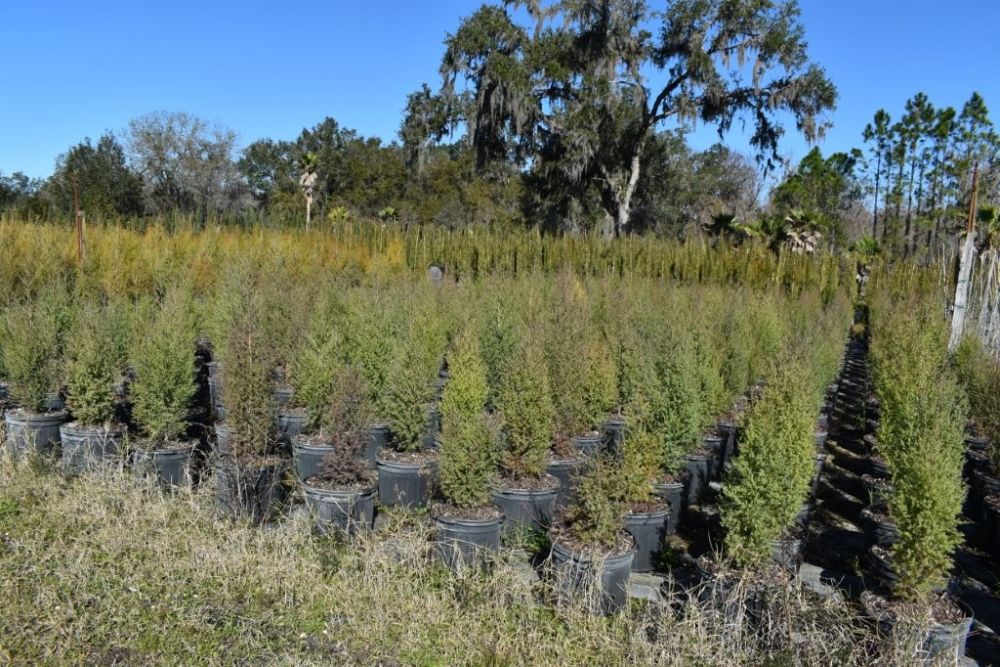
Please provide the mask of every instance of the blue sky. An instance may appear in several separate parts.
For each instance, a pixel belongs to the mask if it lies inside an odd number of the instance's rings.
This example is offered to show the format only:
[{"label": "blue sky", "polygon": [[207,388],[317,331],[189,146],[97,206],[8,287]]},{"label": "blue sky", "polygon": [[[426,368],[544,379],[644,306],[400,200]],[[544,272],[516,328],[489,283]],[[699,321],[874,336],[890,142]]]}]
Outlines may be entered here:
[{"label": "blue sky", "polygon": [[[328,115],[366,135],[394,138],[406,94],[426,81],[436,86],[443,37],[481,3],[475,0],[305,0],[295,3],[272,0],[174,0],[167,2],[2,0],[0,12],[0,172],[22,171],[32,176],[48,176],[57,155],[85,137],[123,129],[130,118],[155,110],[187,111],[235,129],[244,145],[260,137],[291,138]],[[825,153],[860,145],[860,131],[880,105],[896,116],[907,98],[922,89],[937,106],[960,106],[975,89],[982,93],[1000,123],[1000,38],[1000,0],[800,0],[812,58],[824,66],[840,90],[840,103],[833,117],[835,125],[822,145]],[[780,152],[798,160],[809,148],[791,129]],[[695,147],[706,147],[718,139],[713,131],[701,127],[690,136]],[[747,145],[741,132],[733,132],[725,141],[741,151]],[[662,0],[650,0],[652,8],[663,7]]]}]

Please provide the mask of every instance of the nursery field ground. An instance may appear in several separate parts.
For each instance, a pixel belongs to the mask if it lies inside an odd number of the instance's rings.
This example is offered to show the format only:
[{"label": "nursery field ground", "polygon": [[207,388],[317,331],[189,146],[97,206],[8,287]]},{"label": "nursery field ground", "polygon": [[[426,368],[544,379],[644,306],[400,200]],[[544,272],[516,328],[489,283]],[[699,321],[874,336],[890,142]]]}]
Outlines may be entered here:
[{"label": "nursery field ground", "polygon": [[[868,664],[863,630],[844,603],[811,597],[797,585],[776,588],[767,638],[753,635],[703,604],[689,603],[670,613],[669,607],[635,602],[629,612],[612,618],[591,617],[578,608],[537,604],[538,586],[520,575],[515,559],[498,563],[491,574],[452,575],[431,558],[425,514],[393,514],[378,533],[346,545],[311,535],[307,518],[294,515],[263,530],[218,519],[207,489],[168,494],[139,486],[129,475],[115,472],[66,480],[40,462],[1,461],[0,472],[0,663],[19,665],[58,664],[142,665],[146,664],[547,665],[704,664]],[[908,664],[904,657],[888,664]]]}]

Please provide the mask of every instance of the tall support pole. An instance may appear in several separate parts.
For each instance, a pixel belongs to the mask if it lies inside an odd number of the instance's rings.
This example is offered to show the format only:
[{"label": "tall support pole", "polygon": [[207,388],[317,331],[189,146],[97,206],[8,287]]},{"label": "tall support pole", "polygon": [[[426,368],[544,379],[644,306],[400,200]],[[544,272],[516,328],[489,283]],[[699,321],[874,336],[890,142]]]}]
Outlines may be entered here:
[{"label": "tall support pole", "polygon": [[968,296],[971,274],[975,256],[975,222],[978,188],[978,164],[974,169],[971,195],[965,240],[960,257],[959,271],[952,316],[951,331],[948,347],[949,351],[954,351],[962,337],[966,312],[968,303]]},{"label": "tall support pole", "polygon": [[75,171],[72,176],[74,213],[75,226],[77,245],[78,261],[81,265],[83,261],[84,246],[83,233],[83,220],[79,205],[77,177]]}]

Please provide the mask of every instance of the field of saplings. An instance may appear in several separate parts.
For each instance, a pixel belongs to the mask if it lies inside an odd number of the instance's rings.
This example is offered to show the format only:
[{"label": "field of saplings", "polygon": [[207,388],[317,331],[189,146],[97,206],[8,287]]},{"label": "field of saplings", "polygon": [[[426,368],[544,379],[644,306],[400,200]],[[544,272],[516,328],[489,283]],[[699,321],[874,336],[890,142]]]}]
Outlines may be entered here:
[{"label": "field of saplings", "polygon": [[[467,232],[358,226],[313,233],[94,228],[80,250],[71,232],[55,226],[0,223],[0,369],[6,445],[0,463],[0,659],[14,663],[549,664],[911,664],[964,658],[973,615],[953,586],[953,555],[973,541],[988,559],[1000,520],[1000,492],[989,443],[1000,419],[1000,373],[971,339],[950,358],[944,293],[934,269],[874,267],[865,295],[857,294],[855,256],[778,254],[756,243],[734,248],[642,239],[547,238],[530,232]],[[968,477],[976,481],[966,509],[979,534],[959,531]]]}]

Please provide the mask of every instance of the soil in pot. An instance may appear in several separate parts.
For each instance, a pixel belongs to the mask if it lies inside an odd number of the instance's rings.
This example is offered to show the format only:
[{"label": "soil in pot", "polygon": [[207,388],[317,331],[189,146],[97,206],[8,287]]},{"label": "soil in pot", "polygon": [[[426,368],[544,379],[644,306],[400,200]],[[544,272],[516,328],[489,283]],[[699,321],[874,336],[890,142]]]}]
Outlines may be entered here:
[{"label": "soil in pot", "polygon": [[890,551],[882,546],[874,545],[867,551],[867,568],[870,575],[876,584],[875,589],[887,593],[892,591],[898,579],[898,575],[892,563]]},{"label": "soil in pot", "polygon": [[320,474],[324,458],[334,452],[334,447],[325,439],[319,436],[311,435],[309,436],[300,434],[292,437],[292,454],[293,466],[298,480],[304,480]]},{"label": "soil in pot", "polygon": [[673,534],[678,531],[685,508],[685,484],[681,477],[667,477],[654,485],[654,493],[668,503],[669,509],[667,524],[665,531],[667,535]]},{"label": "soil in pot", "polygon": [[434,509],[436,533],[435,538],[435,548],[443,563],[455,572],[467,567],[480,567],[489,561],[490,556],[500,549],[503,513],[495,507],[486,507],[473,510],[467,510],[447,505],[437,505]]},{"label": "soil in pot", "polygon": [[587,459],[583,457],[564,459],[554,454],[547,467],[546,472],[560,481],[560,487],[554,512],[560,513],[570,506],[574,497],[577,477],[586,465]]},{"label": "soil in pot", "polygon": [[436,470],[437,460],[436,452],[429,450],[414,452],[398,452],[390,450],[382,450],[377,459],[379,503],[386,506],[413,507],[421,507],[426,505]]},{"label": "soil in pot", "polygon": [[377,488],[376,477],[373,473],[371,479],[350,487],[333,485],[327,480],[318,476],[310,476],[302,482],[303,494],[306,505],[314,518],[315,526],[320,533],[327,534],[338,532],[350,535],[369,531],[373,526]]},{"label": "soil in pot", "polygon": [[606,615],[617,613],[625,607],[628,601],[628,583],[635,552],[634,539],[626,532],[622,532],[614,549],[609,553],[601,553],[579,543],[565,529],[552,533],[552,572],[557,590],[564,601],[584,597],[591,612]]},{"label": "soil in pot", "polygon": [[878,479],[868,475],[864,475],[860,478],[865,488],[866,498],[862,498],[867,502],[868,507],[877,512],[888,513],[888,504],[887,500],[892,489],[891,482],[886,479]]},{"label": "soil in pot", "polygon": [[64,410],[39,414],[31,413],[19,409],[6,412],[4,417],[6,430],[6,443],[12,453],[16,455],[23,455],[30,451],[50,455],[59,454],[61,436],[60,431],[61,425],[67,421],[69,415]]},{"label": "soil in pot", "polygon": [[667,535],[667,529],[670,513],[670,504],[661,500],[657,502],[642,504],[633,504],[626,515],[624,521],[625,530],[631,534],[635,541],[635,556],[632,562],[631,568],[633,572],[648,572],[653,570],[662,553],[664,541]]},{"label": "soil in pot", "polygon": [[537,531],[547,530],[551,523],[560,487],[560,481],[549,473],[539,478],[526,477],[517,479],[501,479],[495,488],[490,493],[491,501],[504,513],[504,530],[516,534],[526,534]]},{"label": "soil in pot", "polygon": [[277,514],[286,498],[286,488],[283,480],[287,461],[273,457],[244,460],[227,460],[217,463],[215,468],[216,484],[215,494],[217,507],[223,514],[248,519],[256,525],[267,521]]},{"label": "soil in pot", "polygon": [[177,487],[191,485],[191,462],[195,447],[194,443],[177,442],[152,450],[141,449],[133,452],[132,457],[132,465],[134,473],[138,478],[154,480],[166,487]]},{"label": "soil in pot", "polygon": [[60,434],[62,454],[62,469],[65,474],[76,475],[110,466],[119,460],[120,446],[124,437],[124,430],[120,427],[89,427],[81,425],[77,422],[63,424],[60,428]]}]

